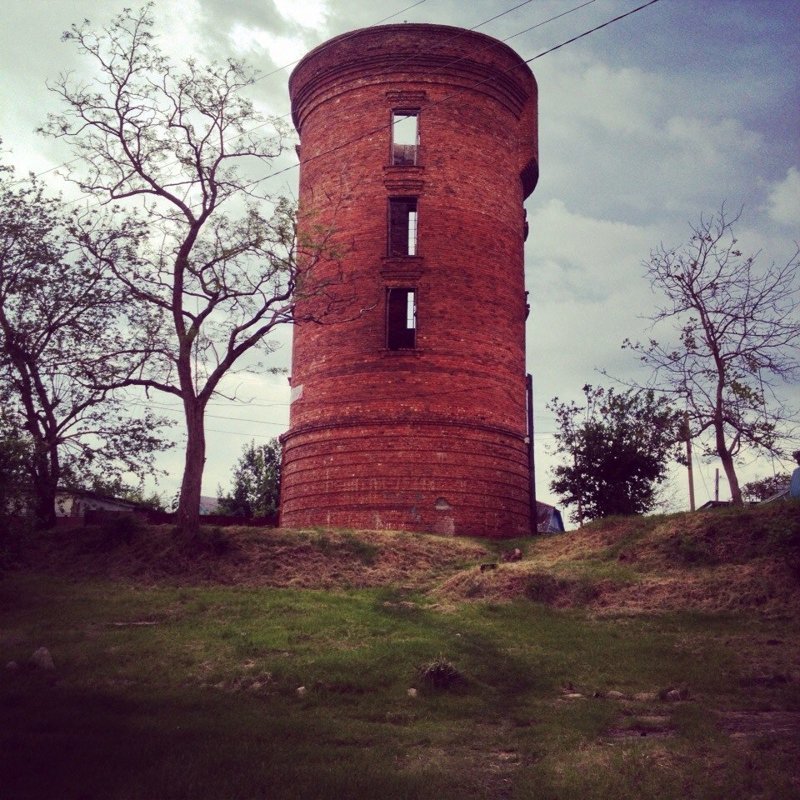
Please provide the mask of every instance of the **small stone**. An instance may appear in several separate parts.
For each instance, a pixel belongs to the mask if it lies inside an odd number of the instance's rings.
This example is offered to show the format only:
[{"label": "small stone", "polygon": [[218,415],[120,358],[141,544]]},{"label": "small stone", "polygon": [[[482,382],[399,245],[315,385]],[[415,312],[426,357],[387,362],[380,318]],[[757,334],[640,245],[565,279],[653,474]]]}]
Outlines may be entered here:
[{"label": "small stone", "polygon": [[418,694],[418,690],[415,688],[408,688],[407,693],[408,697],[412,698],[416,698]]},{"label": "small stone", "polygon": [[639,702],[651,702],[657,699],[656,693],[650,692],[642,692],[634,694],[633,699]]},{"label": "small stone", "polygon": [[614,690],[606,692],[605,697],[616,700],[620,699],[624,699],[625,695],[621,692]]},{"label": "small stone", "polygon": [[19,669],[19,664],[15,661],[9,661],[6,665],[6,669],[11,671],[15,671]]},{"label": "small stone", "polygon": [[302,697],[306,695],[307,690],[305,686],[301,686],[296,689],[296,694],[298,697]]},{"label": "small stone", "polygon": [[518,561],[522,559],[523,555],[522,551],[518,548],[514,548],[513,550],[504,552],[502,556],[503,561],[510,562]]},{"label": "small stone", "polygon": [[580,693],[575,692],[565,693],[564,697],[568,699],[579,699],[583,697],[584,696]]},{"label": "small stone", "polygon": [[31,657],[31,661],[33,665],[45,670],[54,670],[55,668],[54,662],[49,650],[45,647],[41,647],[35,651]]}]

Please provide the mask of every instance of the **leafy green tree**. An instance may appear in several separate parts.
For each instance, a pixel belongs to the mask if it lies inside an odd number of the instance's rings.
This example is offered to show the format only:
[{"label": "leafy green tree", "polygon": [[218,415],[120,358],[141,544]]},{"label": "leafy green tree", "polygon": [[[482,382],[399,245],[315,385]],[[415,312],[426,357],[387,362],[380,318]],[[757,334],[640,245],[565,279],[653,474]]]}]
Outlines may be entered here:
[{"label": "leafy green tree", "polygon": [[[10,429],[24,433],[24,460],[32,513],[43,528],[55,524],[55,495],[63,477],[117,476],[127,472],[141,473],[152,469],[154,454],[167,446],[156,433],[163,421],[148,411],[139,419],[128,415],[124,398],[106,388],[121,375],[114,369],[119,360],[125,362],[124,371],[137,363],[137,356],[129,350],[124,331],[136,306],[110,274],[105,259],[125,260],[133,232],[124,226],[108,228],[101,213],[67,210],[58,198],[49,197],[35,179],[16,181],[10,168],[0,168],[0,405]],[[90,240],[104,258],[97,258],[83,245]]]},{"label": "leafy green tree", "polygon": [[699,438],[705,456],[720,458],[735,504],[743,503],[736,470],[736,459],[743,449],[764,451],[782,458],[784,442],[791,440],[798,413],[783,402],[777,388],[800,375],[800,315],[796,312],[800,285],[800,248],[785,263],[761,267],[755,254],[745,256],[739,248],[733,229],[740,215],[729,217],[723,207],[718,214],[701,218],[685,246],[654,249],[645,267],[653,289],[665,299],[665,304],[651,318],[656,328],[667,328],[663,339],[640,343],[625,342],[653,372],[649,386],[672,396],[676,404],[685,409],[691,438]]},{"label": "leafy green tree", "polygon": [[[141,346],[152,353],[144,369],[132,369],[118,385],[145,387],[179,399],[185,415],[186,449],[177,513],[178,527],[186,536],[198,531],[202,474],[206,459],[205,412],[225,375],[242,367],[243,356],[254,350],[269,353],[274,346],[267,337],[280,324],[298,321],[295,302],[312,283],[316,296],[327,298],[330,285],[341,285],[337,259],[331,258],[324,231],[314,243],[297,239],[293,203],[266,191],[264,183],[285,146],[283,125],[263,118],[247,95],[258,76],[239,62],[200,64],[192,60],[179,65],[160,48],[153,32],[152,2],[138,11],[124,10],[104,29],[85,21],[63,35],[92,66],[92,77],[83,82],[65,73],[49,87],[63,100],[64,112],[50,117],[43,131],[72,143],[78,158],[74,181],[102,202],[124,202],[128,216],[143,221],[148,231],[135,262],[107,259],[108,266],[129,296],[148,307],[159,320],[158,330]],[[320,260],[327,261],[326,280],[306,281]]]},{"label": "leafy green tree", "polygon": [[790,476],[787,472],[754,480],[749,482],[742,487],[742,496],[746,501],[755,502],[759,502],[767,499],[788,487],[790,482]]},{"label": "leafy green tree", "polygon": [[30,484],[27,470],[31,446],[30,442],[18,428],[5,410],[0,410],[0,517],[22,513],[29,503]]},{"label": "leafy green tree", "polygon": [[583,390],[586,401],[582,406],[553,399],[547,406],[556,416],[556,452],[567,456],[567,462],[554,467],[551,488],[567,504],[577,509],[571,514],[573,521],[582,524],[584,520],[613,515],[641,514],[652,509],[657,501],[656,487],[665,480],[669,460],[679,458],[679,439],[680,418],[667,401],[650,390],[618,393],[613,389],[584,385]]},{"label": "leafy green tree", "polygon": [[224,495],[218,490],[218,500],[221,513],[247,517],[269,516],[278,512],[280,497],[281,459],[281,447],[277,438],[259,446],[253,442],[245,446],[233,472],[233,488],[230,494]]}]

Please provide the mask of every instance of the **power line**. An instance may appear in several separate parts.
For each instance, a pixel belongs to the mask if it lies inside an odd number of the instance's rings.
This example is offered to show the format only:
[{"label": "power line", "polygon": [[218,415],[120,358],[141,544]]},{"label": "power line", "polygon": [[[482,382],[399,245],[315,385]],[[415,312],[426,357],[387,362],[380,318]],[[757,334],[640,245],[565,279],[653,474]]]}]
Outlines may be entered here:
[{"label": "power line", "polygon": [[658,0],[648,0],[650,1],[630,11],[616,17],[596,27],[582,33],[551,48],[529,59],[524,63],[530,63],[565,46],[581,39],[616,22],[640,11],[660,1]]},{"label": "power line", "polygon": [[[428,0],[418,0],[418,1],[371,24],[367,28],[376,27],[422,4]],[[524,1],[480,23],[469,30],[475,30],[534,1],[532,0],[522,0]],[[275,75],[298,64],[305,56],[276,68],[269,72],[261,75],[254,79],[253,83],[259,82]],[[277,120],[287,119],[291,114],[291,110],[283,114],[259,124],[231,138],[231,141],[246,135]],[[83,158],[79,156],[60,164],[52,167],[35,174],[35,177],[40,177],[81,160]],[[340,40],[344,41],[359,34],[364,29],[358,29],[340,36]],[[72,203],[84,198],[90,198],[94,195],[83,195],[82,197],[68,202]],[[458,33],[446,41],[452,41],[463,34]],[[408,59],[404,59],[394,66],[399,66],[408,61]],[[12,182],[13,185],[23,182],[25,178]],[[582,5],[589,5],[596,0],[589,0]],[[557,16],[562,16],[570,11]]]},{"label": "power line", "polygon": [[[224,415],[205,413],[204,418],[220,419],[259,424],[284,425],[287,423],[261,419],[245,418],[228,414]],[[150,402],[146,403],[128,399],[128,405],[148,408],[175,413],[183,415],[182,407]],[[464,394],[462,389],[414,394],[412,399],[417,400],[421,398],[440,397],[455,394]],[[360,400],[326,400],[315,403],[321,406],[330,406],[359,404]],[[397,398],[391,395],[380,396],[370,395],[370,401],[392,400]],[[292,404],[273,404],[288,406]],[[548,418],[546,414],[542,417]]]},{"label": "power line", "polygon": [[[492,17],[467,30],[475,30],[534,1],[532,0],[525,0],[515,6]],[[406,11],[411,9],[426,1],[421,0],[416,3],[368,26],[367,28],[376,27]],[[298,64],[305,56],[300,58],[257,78],[256,81],[262,80]],[[331,37],[344,41],[360,34],[363,29],[358,29],[337,37]],[[290,116],[290,111],[277,118],[282,119]],[[460,36],[460,32],[446,41],[452,41]],[[400,65],[406,63],[406,59],[398,63]],[[589,0],[589,2],[594,2],[594,0]]]},{"label": "power line", "polygon": [[[542,26],[581,9],[595,2],[595,0],[585,0],[585,2],[520,31],[502,40],[497,40],[504,43],[518,36]],[[487,24],[520,8],[532,2],[534,0],[524,0],[524,1],[470,28],[464,30],[471,31],[476,31]],[[248,134],[274,122],[280,120],[285,119],[291,116],[291,110],[281,115],[267,120],[243,132],[232,138],[232,140]],[[300,164],[305,162],[299,161],[299,162],[265,176],[250,183],[246,186],[252,186],[264,181],[298,168]],[[322,153],[317,156],[312,158],[320,157],[334,151],[351,143],[359,141],[367,136],[380,132],[390,125],[383,125],[378,128],[365,134],[343,143],[332,150]],[[404,12],[421,4],[424,0],[419,1],[367,27],[374,27]],[[80,156],[64,163],[56,166],[37,174],[37,176],[52,172],[63,167],[81,160]],[[299,59],[262,76],[256,80],[262,80],[298,63],[303,59]],[[79,202],[85,199],[87,200],[95,198],[93,194],[85,194],[72,200],[66,201],[66,205]],[[466,59],[466,55],[448,62],[442,69],[449,67]],[[395,69],[412,60],[413,56],[396,62],[393,66]],[[359,29],[343,36],[341,40],[345,40],[359,34],[363,29]],[[463,30],[443,42],[445,44],[453,41],[463,36]],[[452,96],[448,96],[434,103],[430,103],[425,107],[432,107],[448,100]],[[91,205],[101,205],[105,201],[98,200]],[[476,83],[475,86],[479,86],[486,81]],[[15,183],[20,182],[25,179],[21,179]],[[658,0],[652,0],[653,3]],[[307,159],[308,162],[313,159]]]},{"label": "power line", "polygon": [[[268,180],[291,171],[320,158],[328,156],[349,145],[365,139],[390,127],[392,123],[388,123],[367,131],[360,135],[306,159],[302,159],[296,164],[291,165],[272,173],[261,180]],[[529,59],[522,59],[525,64],[529,63],[601,29],[606,27],[655,3],[660,0],[650,0],[649,2],[641,6],[567,40]],[[448,95],[439,100],[426,103],[422,108],[433,108],[459,96],[460,92]],[[541,25],[584,7],[594,0],[589,1],[541,23]],[[475,89],[489,82],[491,77],[474,83],[470,88]],[[500,73],[504,74],[516,69],[515,65]],[[450,63],[457,63],[458,59]]]}]

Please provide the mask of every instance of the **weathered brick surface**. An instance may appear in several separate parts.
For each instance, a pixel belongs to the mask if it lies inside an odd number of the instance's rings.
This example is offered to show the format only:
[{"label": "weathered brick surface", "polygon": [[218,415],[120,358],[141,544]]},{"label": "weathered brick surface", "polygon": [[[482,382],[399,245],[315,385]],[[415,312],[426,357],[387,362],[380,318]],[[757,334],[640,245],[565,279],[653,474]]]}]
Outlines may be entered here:
[{"label": "weathered brick surface", "polygon": [[[289,526],[319,525],[434,530],[445,533],[513,536],[529,532],[529,471],[526,444],[524,330],[523,201],[536,182],[536,86],[530,70],[508,47],[486,36],[444,26],[398,25],[367,29],[330,40],[304,57],[289,80],[293,114],[301,139],[301,232],[313,239],[326,232],[338,255],[315,265],[298,317],[325,317],[324,324],[300,321],[294,330],[291,423],[284,440],[281,524]],[[386,349],[386,287],[413,288],[417,291],[416,349],[404,351]],[[417,197],[418,218],[417,256],[388,258],[388,202],[390,197]],[[417,166],[391,166],[391,110],[419,109],[420,146]]]}]

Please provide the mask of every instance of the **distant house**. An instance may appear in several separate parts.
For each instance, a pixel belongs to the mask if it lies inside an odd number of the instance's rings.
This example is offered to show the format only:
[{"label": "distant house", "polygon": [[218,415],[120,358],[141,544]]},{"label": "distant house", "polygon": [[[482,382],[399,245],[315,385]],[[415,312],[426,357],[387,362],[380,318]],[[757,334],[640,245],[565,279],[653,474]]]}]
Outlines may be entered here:
[{"label": "distant house", "polygon": [[60,489],[56,494],[56,518],[62,518],[85,519],[87,512],[97,511],[114,513],[131,512],[144,512],[145,508],[141,504],[89,491]]},{"label": "distant house", "polygon": [[199,513],[202,515],[212,515],[219,514],[219,502],[217,497],[201,496],[200,499],[200,509]]},{"label": "distant house", "polygon": [[698,511],[703,511],[715,509],[728,507],[732,505],[732,501],[726,500],[710,500],[705,503],[696,509]]},{"label": "distant house", "polygon": [[564,525],[561,513],[558,509],[553,506],[537,501],[536,505],[537,509],[536,532],[540,533],[561,532],[565,531]]},{"label": "distant house", "polygon": [[777,492],[761,501],[763,503],[769,503],[777,501],[785,501],[790,499],[790,485],[788,482],[785,487]]},{"label": "distant house", "polygon": [[[698,511],[704,511],[730,507],[734,505],[731,500],[710,500],[705,503],[696,509]],[[786,495],[785,491],[760,502],[770,502]],[[759,504],[759,501],[749,501],[744,503],[745,507],[751,507]]]}]

